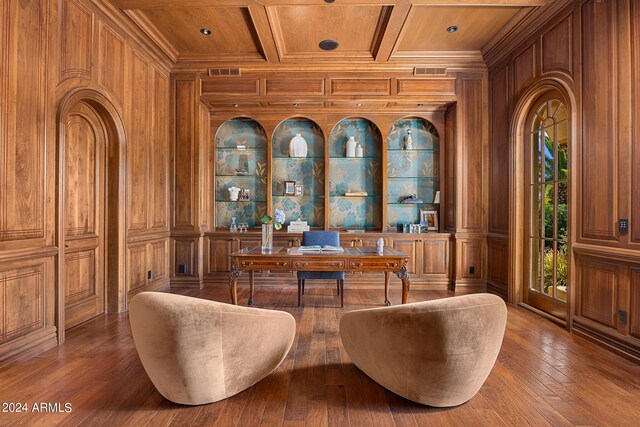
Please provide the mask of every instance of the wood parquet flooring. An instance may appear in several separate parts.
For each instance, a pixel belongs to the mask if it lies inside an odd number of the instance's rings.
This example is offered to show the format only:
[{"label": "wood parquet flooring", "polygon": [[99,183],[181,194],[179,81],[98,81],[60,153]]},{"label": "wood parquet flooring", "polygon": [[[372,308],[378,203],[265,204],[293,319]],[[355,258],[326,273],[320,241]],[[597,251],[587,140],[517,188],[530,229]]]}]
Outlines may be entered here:
[{"label": "wood parquet flooring", "polygon": [[[342,347],[338,333],[339,318],[345,311],[382,305],[382,290],[373,288],[345,289],[345,309],[340,309],[334,286],[308,286],[304,299],[305,307],[296,308],[296,286],[256,286],[256,307],[289,311],[297,320],[297,334],[290,353],[275,372],[248,390],[221,402],[193,407],[176,405],[164,399],[155,389],[143,370],[132,341],[127,314],[102,315],[69,331],[65,343],[38,356],[15,361],[0,367],[0,402],[28,403],[28,412],[0,412],[0,425],[173,426],[207,425],[222,426],[450,426],[559,426],[582,425],[640,426],[640,367],[567,332],[560,327],[520,308],[509,307],[507,330],[501,352],[490,376],[478,394],[466,404],[446,409],[426,407],[406,400],[382,388],[355,367]],[[199,290],[175,288],[172,292],[220,301],[228,302],[228,290],[224,285]],[[38,413],[31,410],[38,402],[71,404],[71,412]],[[410,294],[410,302],[446,297],[454,293],[413,289]],[[239,302],[246,305],[247,286],[239,286]],[[400,291],[396,288],[391,291],[391,302],[399,303]]]}]

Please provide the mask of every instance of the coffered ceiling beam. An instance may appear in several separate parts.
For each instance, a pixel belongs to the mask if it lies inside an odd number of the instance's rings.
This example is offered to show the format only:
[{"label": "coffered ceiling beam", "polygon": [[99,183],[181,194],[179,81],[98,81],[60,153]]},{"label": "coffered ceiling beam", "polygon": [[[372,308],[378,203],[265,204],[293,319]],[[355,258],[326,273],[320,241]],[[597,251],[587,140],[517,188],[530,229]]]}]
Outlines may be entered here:
[{"label": "coffered ceiling beam", "polygon": [[407,0],[400,0],[393,8],[390,18],[382,38],[379,48],[375,55],[376,62],[387,62],[389,59],[395,44],[403,27],[411,8],[411,3]]},{"label": "coffered ceiling beam", "polygon": [[271,29],[265,6],[257,2],[254,2],[248,6],[249,12],[261,46],[260,46],[267,62],[276,63],[280,60],[278,55],[274,38]]}]

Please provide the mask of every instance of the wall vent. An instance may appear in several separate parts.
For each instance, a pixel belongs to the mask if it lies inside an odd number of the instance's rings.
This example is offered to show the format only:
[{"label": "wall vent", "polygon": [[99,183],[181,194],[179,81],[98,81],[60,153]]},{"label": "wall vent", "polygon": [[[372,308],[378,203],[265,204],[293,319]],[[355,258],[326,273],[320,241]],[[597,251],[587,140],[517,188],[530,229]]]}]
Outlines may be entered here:
[{"label": "wall vent", "polygon": [[420,68],[416,67],[415,69],[414,67],[414,75],[446,75],[446,68]]},{"label": "wall vent", "polygon": [[209,77],[210,76],[239,76],[241,75],[240,70],[239,68],[210,68],[208,72]]}]

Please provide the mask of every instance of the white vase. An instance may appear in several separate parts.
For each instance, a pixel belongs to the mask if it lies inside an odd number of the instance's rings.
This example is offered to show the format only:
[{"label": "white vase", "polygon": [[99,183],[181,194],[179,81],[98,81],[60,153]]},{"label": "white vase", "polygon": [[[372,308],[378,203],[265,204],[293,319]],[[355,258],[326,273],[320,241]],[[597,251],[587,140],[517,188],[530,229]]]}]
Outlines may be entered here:
[{"label": "white vase", "polygon": [[350,158],[356,157],[356,142],[353,136],[350,136],[347,142],[346,151],[346,157],[352,157]]},{"label": "white vase", "polygon": [[361,158],[363,157],[363,149],[362,145],[358,143],[356,147],[356,151],[355,153],[356,157]]},{"label": "white vase", "polygon": [[303,158],[307,157],[308,149],[307,143],[305,139],[298,133],[291,140],[289,146],[289,151],[290,157]]},{"label": "white vase", "polygon": [[405,142],[405,149],[408,150],[412,150],[413,148],[413,139],[411,135],[412,134],[412,130],[410,129],[408,130],[407,131],[407,136]]}]

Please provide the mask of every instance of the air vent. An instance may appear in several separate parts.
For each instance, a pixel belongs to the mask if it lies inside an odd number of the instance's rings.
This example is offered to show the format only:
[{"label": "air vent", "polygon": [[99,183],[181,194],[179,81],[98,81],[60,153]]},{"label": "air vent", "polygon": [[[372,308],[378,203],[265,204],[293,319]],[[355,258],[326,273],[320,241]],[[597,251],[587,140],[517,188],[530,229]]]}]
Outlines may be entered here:
[{"label": "air vent", "polygon": [[420,68],[416,67],[415,69],[414,67],[414,75],[446,75],[446,68]]},{"label": "air vent", "polygon": [[241,75],[240,70],[239,68],[212,68],[208,71],[209,76],[239,76]]}]

